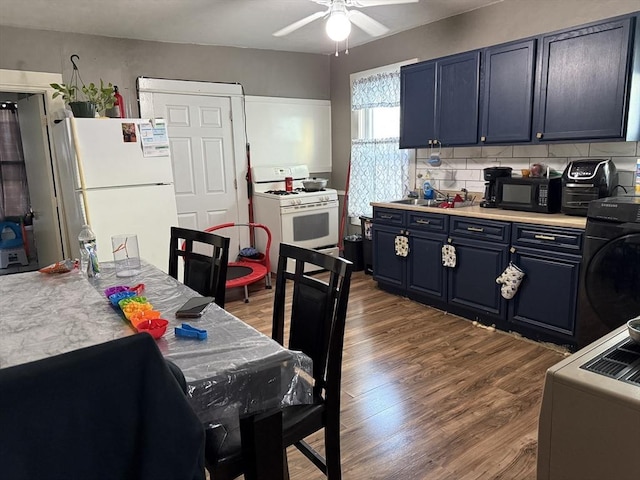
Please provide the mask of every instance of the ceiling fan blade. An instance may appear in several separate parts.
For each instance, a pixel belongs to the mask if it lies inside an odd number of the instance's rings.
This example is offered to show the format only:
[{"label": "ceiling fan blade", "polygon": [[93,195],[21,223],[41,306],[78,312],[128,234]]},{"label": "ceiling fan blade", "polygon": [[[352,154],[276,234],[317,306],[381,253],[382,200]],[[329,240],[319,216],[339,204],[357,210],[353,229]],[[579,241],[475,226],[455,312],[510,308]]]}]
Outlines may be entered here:
[{"label": "ceiling fan blade", "polygon": [[279,30],[272,34],[274,36],[279,37],[287,35],[319,18],[324,16],[328,13],[325,11],[320,11],[322,12],[317,12],[300,20],[289,25]]},{"label": "ceiling fan blade", "polygon": [[365,14],[357,10],[350,10],[349,13],[349,20],[358,27],[371,36],[377,37],[386,34],[389,30],[388,28],[372,18]]},{"label": "ceiling fan blade", "polygon": [[414,3],[418,3],[420,0],[353,0],[351,2],[354,6],[363,7],[379,6],[390,5],[394,5]]}]

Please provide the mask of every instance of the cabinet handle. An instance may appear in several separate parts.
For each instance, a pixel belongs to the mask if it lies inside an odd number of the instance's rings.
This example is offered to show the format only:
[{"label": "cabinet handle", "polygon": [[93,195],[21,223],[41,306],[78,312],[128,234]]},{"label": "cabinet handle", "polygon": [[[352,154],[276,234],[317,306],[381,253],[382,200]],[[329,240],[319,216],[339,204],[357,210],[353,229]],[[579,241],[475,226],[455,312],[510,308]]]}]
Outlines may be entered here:
[{"label": "cabinet handle", "polygon": [[473,227],[467,227],[468,232],[469,231],[476,232],[483,232],[484,230],[483,228]]},{"label": "cabinet handle", "polygon": [[549,240],[553,241],[557,239],[556,238],[555,236],[550,236],[546,235],[536,234],[534,237],[534,238],[544,240]]},{"label": "cabinet handle", "polygon": [[391,215],[380,215],[380,218],[385,219],[391,219],[394,217]]},{"label": "cabinet handle", "polygon": [[417,221],[416,219],[416,223],[420,224],[424,224],[429,225],[431,221],[427,220],[418,219]]},{"label": "cabinet handle", "polygon": [[540,139],[543,138],[543,134],[542,132],[538,132],[536,135],[536,138]]},{"label": "cabinet handle", "polygon": [[405,232],[406,237],[407,235],[408,237],[410,233],[407,229]]},{"label": "cabinet handle", "polygon": [[485,142],[486,140],[486,136],[482,136],[481,139],[482,142]]}]

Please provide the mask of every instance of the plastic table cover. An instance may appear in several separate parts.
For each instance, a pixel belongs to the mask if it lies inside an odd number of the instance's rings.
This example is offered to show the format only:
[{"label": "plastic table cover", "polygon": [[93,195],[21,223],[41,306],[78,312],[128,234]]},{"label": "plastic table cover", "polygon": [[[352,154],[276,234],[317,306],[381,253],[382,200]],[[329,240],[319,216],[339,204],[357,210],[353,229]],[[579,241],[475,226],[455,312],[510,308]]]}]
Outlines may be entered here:
[{"label": "plastic table cover", "polygon": [[[166,334],[156,342],[164,356],[170,359],[182,369],[188,383],[190,402],[203,423],[224,426],[225,431],[237,428],[239,415],[277,406],[310,403],[312,396],[312,362],[305,354],[286,349],[213,303],[200,319],[175,319],[175,311],[190,298],[200,295],[155,267],[143,262],[141,274],[126,278],[116,277],[113,263],[102,262],[100,278],[88,279],[76,270],[63,274],[47,274],[36,272],[0,276],[0,368],[17,365],[133,334],[135,330],[118,309],[113,308],[103,292],[106,288],[116,285],[133,286],[140,283],[145,285],[144,295],[169,323]],[[199,329],[206,329],[208,334],[205,340],[176,337],[173,328],[186,322]]]}]

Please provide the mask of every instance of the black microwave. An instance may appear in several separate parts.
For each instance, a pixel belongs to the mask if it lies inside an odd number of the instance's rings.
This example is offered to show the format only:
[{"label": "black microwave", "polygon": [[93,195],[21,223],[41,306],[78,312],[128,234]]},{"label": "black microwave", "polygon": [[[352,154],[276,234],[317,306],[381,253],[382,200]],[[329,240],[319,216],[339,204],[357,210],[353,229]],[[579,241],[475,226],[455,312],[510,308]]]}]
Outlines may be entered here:
[{"label": "black microwave", "polygon": [[499,208],[544,213],[557,213],[561,210],[562,181],[560,176],[551,178],[541,177],[502,177],[496,179],[496,203]]}]

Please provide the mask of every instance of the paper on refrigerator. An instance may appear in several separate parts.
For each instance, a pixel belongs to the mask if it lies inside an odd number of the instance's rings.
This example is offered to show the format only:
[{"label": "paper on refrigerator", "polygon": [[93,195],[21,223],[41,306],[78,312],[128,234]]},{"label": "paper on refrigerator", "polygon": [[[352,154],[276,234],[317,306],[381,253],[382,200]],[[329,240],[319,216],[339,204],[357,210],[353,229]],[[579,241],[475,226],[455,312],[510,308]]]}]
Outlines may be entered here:
[{"label": "paper on refrigerator", "polygon": [[143,121],[139,123],[142,150],[145,157],[165,156],[169,155],[169,142],[165,122],[161,119],[155,119],[157,120],[147,122]]}]

